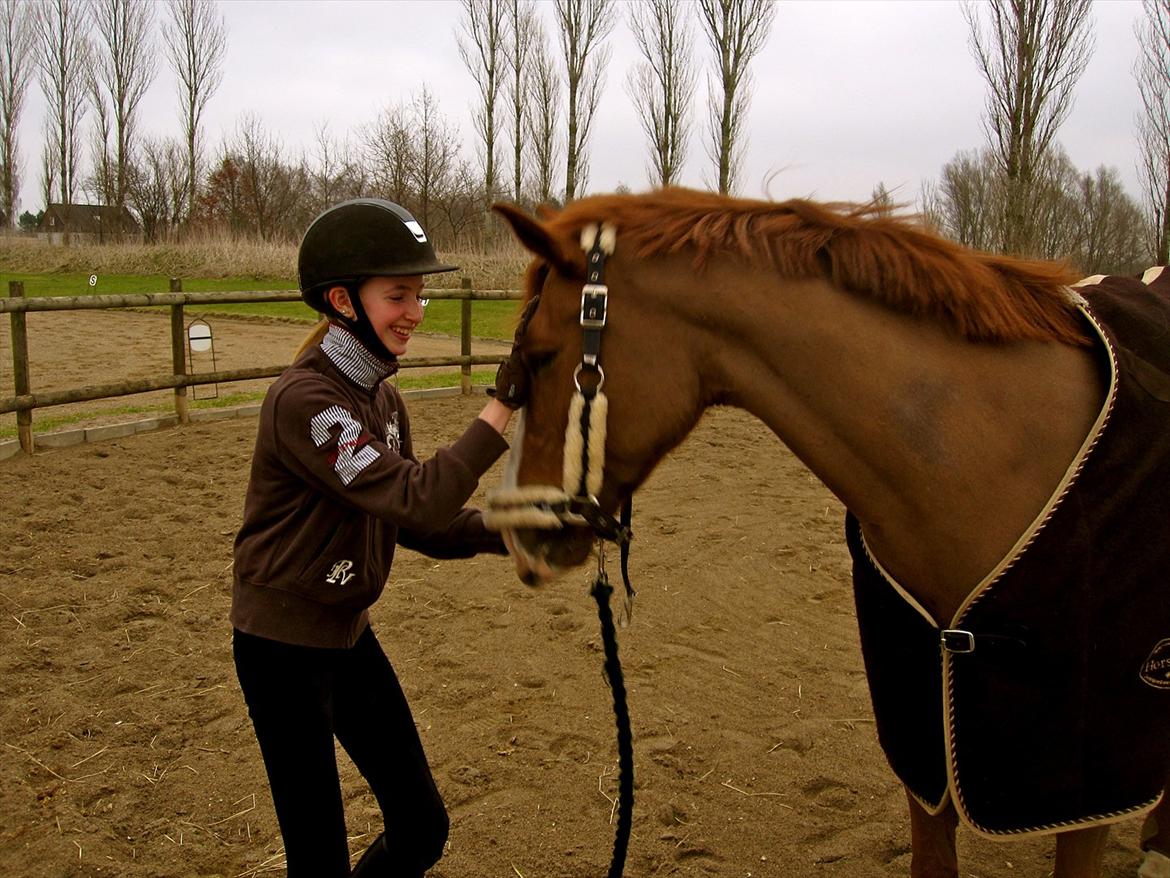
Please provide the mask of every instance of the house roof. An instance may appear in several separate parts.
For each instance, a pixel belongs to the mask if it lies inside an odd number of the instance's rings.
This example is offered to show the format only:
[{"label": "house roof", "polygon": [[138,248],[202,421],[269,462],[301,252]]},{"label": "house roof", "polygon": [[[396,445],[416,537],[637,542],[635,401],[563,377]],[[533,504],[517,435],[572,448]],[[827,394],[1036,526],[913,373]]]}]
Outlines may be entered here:
[{"label": "house roof", "polygon": [[119,229],[123,234],[140,232],[140,225],[128,208],[103,205],[49,203],[39,226],[40,231],[55,231],[66,225],[70,232],[85,234],[101,235],[103,229]]}]

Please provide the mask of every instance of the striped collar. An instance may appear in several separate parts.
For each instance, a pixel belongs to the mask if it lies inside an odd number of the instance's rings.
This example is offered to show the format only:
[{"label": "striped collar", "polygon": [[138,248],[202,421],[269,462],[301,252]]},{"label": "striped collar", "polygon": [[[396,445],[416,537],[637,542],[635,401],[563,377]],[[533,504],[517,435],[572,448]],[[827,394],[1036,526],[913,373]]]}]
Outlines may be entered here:
[{"label": "striped collar", "polygon": [[386,362],[376,357],[366,349],[354,335],[338,324],[331,322],[321,343],[322,351],[335,367],[356,384],[368,390],[373,390],[378,383],[398,371],[399,365],[397,360]]}]

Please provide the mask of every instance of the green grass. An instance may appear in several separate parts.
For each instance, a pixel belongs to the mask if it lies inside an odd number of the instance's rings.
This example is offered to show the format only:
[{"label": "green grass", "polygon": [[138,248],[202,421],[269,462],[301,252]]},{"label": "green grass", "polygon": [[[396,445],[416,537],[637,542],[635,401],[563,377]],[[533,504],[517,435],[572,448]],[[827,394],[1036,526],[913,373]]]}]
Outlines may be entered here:
[{"label": "green grass", "polygon": [[[169,292],[169,278],[161,275],[97,275],[97,282],[91,286],[89,274],[75,273],[28,274],[0,273],[0,296],[8,296],[8,281],[23,281],[25,297],[139,294]],[[300,301],[269,303],[233,303],[208,306],[187,306],[189,313],[237,315],[310,321],[317,319],[315,313]],[[518,303],[513,301],[484,301],[472,303],[472,335],[478,337],[506,340],[512,337]],[[188,278],[183,280],[184,292],[218,292],[288,290],[295,286],[289,279],[237,276],[222,278]],[[422,330],[459,337],[461,330],[461,303],[457,300],[435,300],[428,305]]]},{"label": "green grass", "polygon": [[[111,422],[126,420],[129,416],[154,417],[174,413],[173,405],[157,403],[145,405],[127,405],[100,411],[80,412],[67,415],[42,415],[39,410],[34,410],[33,419],[34,432],[40,434],[55,432],[68,428],[75,424],[98,416]],[[461,378],[460,372],[453,371],[415,376],[400,375],[396,385],[403,390],[426,389],[459,386]],[[227,394],[214,398],[189,400],[189,407],[196,410],[235,407],[257,402],[264,398],[264,391]],[[494,381],[494,371],[472,370],[472,381],[473,385],[488,385]],[[0,439],[11,439],[17,437],[17,427],[13,426],[0,426]],[[192,388],[195,393],[211,393],[208,386]]]}]

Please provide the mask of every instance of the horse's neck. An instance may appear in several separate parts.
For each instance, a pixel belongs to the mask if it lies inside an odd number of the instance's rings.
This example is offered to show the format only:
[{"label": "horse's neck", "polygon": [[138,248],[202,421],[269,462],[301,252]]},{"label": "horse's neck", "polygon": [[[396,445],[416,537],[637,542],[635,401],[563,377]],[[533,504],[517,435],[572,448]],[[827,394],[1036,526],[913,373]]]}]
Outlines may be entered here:
[{"label": "horse's neck", "polygon": [[757,274],[751,286],[736,284],[735,306],[724,307],[720,337],[738,341],[723,344],[710,371],[713,396],[730,400],[759,416],[861,520],[869,547],[881,563],[945,623],[973,587],[999,563],[1049,501],[1098,416],[1105,390],[1091,354],[1056,344],[976,345],[925,321],[901,315],[820,282],[776,283],[776,289],[761,289]]}]

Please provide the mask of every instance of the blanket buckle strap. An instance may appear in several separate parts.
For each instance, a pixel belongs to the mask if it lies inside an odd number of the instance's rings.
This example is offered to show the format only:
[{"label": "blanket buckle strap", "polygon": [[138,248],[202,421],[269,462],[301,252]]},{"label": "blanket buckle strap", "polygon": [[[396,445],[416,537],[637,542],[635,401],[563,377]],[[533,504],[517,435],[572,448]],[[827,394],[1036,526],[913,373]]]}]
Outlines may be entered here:
[{"label": "blanket buckle strap", "polygon": [[975,638],[972,632],[959,629],[945,629],[940,632],[940,642],[943,649],[952,654],[969,654],[975,652]]}]

